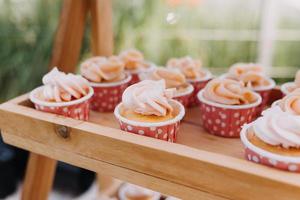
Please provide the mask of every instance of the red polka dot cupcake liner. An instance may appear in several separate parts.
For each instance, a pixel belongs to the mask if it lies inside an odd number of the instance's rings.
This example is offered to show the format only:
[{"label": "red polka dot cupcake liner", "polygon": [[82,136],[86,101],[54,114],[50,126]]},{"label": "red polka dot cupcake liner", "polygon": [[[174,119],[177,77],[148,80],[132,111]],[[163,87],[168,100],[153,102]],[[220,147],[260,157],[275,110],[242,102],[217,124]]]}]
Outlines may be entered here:
[{"label": "red polka dot cupcake liner", "polygon": [[284,95],[280,89],[279,87],[274,87],[276,88],[273,88],[270,94],[269,99],[268,105],[270,106],[271,105],[275,102],[283,98],[284,96]]},{"label": "red polka dot cupcake liner", "polygon": [[259,89],[255,90],[255,92],[257,92],[262,98],[262,102],[257,108],[256,114],[256,118],[260,116],[263,110],[270,105],[271,102],[270,102],[272,91],[275,87],[276,85],[273,79],[270,79],[270,80],[272,84],[266,88],[266,87]]},{"label": "red polka dot cupcake liner", "polygon": [[89,119],[90,101],[94,93],[93,89],[91,87],[89,93],[85,96],[79,99],[68,102],[49,102],[43,101],[37,98],[37,93],[38,93],[42,90],[44,86],[40,86],[42,87],[37,88],[30,93],[30,100],[34,103],[35,109],[41,111],[56,114],[75,119],[87,121]]},{"label": "red polka dot cupcake liner", "polygon": [[113,112],[115,108],[121,101],[124,90],[128,87],[132,77],[131,75],[128,75],[127,78],[121,81],[112,83],[90,83],[94,90],[94,94],[91,100],[91,109],[98,112]]},{"label": "red polka dot cupcake liner", "polygon": [[261,104],[261,99],[260,95],[255,93],[257,97],[258,101],[254,103],[245,105],[225,105],[213,102],[206,100],[203,96],[203,91],[198,92],[198,97],[200,104],[201,119],[199,119],[204,129],[205,129],[211,134],[223,137],[235,138],[240,136],[241,127],[246,123],[248,123],[254,120],[256,115],[257,107]]},{"label": "red polka dot cupcake liner", "polygon": [[202,80],[188,80],[189,83],[193,85],[194,89],[194,90],[191,96],[188,107],[194,107],[200,104],[199,103],[197,96],[198,92],[202,90],[211,79],[213,77],[209,76],[209,78]]},{"label": "red polka dot cupcake liner", "polygon": [[245,147],[245,158],[248,160],[253,162],[282,170],[299,173],[300,171],[300,158],[298,157],[288,156],[284,156],[269,152],[254,145],[248,140],[247,135],[247,130],[249,127],[249,125],[245,125],[247,126],[244,126],[241,132],[241,140],[243,144]]},{"label": "red polka dot cupcake liner", "polygon": [[115,112],[114,111],[115,116],[119,122],[120,128],[121,130],[136,134],[138,135],[150,137],[170,142],[176,142],[177,137],[179,130],[180,122],[184,116],[185,114],[185,110],[182,104],[174,100],[171,100],[170,103],[174,106],[176,107],[177,111],[178,112],[176,117],[170,120],[161,122],[141,122],[130,120],[124,117],[120,114],[120,109],[122,105],[122,103],[121,103],[116,107]]},{"label": "red polka dot cupcake liner", "polygon": [[172,98],[178,101],[186,108],[188,107],[190,100],[191,97],[193,93],[194,89],[192,85],[189,85],[189,86],[185,92],[174,94],[176,95]]},{"label": "red polka dot cupcake liner", "polygon": [[129,85],[132,85],[137,83],[141,81],[139,77],[138,73],[131,73],[132,78],[130,82],[129,81]]}]

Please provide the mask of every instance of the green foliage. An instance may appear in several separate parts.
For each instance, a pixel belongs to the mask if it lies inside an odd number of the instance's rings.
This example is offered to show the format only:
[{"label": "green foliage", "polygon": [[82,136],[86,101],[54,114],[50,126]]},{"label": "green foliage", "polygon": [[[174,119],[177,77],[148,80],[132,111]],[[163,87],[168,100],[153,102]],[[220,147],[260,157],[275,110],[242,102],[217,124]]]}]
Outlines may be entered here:
[{"label": "green foliage", "polygon": [[[201,40],[197,38],[197,31],[201,29],[206,29],[213,30],[219,28],[238,30],[242,28],[249,29],[257,29],[259,22],[259,12],[248,11],[246,6],[242,6],[238,4],[227,10],[221,7],[212,9],[206,6],[194,7],[185,6],[177,7],[169,7],[162,1],[155,0],[151,1],[146,0],[132,1],[122,1],[114,0],[114,24],[116,47],[116,53],[123,49],[135,47],[144,52],[147,59],[151,60],[160,65],[164,65],[170,57],[190,55],[197,58],[201,58],[206,66],[221,67],[227,67],[238,61],[256,61],[257,42],[239,41],[211,41]],[[169,14],[173,14],[176,18],[174,23],[168,23],[166,19]],[[238,11],[232,12],[234,10]]]},{"label": "green foliage", "polygon": [[[236,62],[252,62],[257,60],[257,42],[253,41],[223,40],[215,40],[203,39],[206,35],[199,35],[203,29],[209,30],[224,29],[239,30],[244,29],[259,30],[260,9],[250,9],[259,0],[245,1],[236,1],[225,8],[209,1],[199,6],[182,6],[176,7],[168,6],[165,0],[113,0],[113,21],[115,45],[115,54],[119,53],[121,50],[134,47],[144,52],[146,58],[160,65],[164,65],[170,57],[190,55],[196,58],[201,58],[207,67],[227,67]],[[51,53],[53,40],[60,12],[61,0],[0,0],[0,102],[30,90],[40,84],[42,76],[47,70]],[[279,43],[276,48],[274,62],[279,65],[299,65],[300,61],[299,53],[300,49],[298,41],[288,43]],[[90,26],[84,34],[83,47],[81,53],[82,58],[90,56],[89,46]],[[288,26],[299,27],[297,22]]]},{"label": "green foliage", "polygon": [[[15,6],[22,7],[23,5],[17,5],[11,1],[3,1],[3,3],[1,11],[3,11],[0,18],[0,77],[0,101],[16,96],[18,94],[26,92],[41,83],[41,77],[46,72],[51,52],[52,42],[59,12],[59,6],[58,1],[38,1],[33,4],[34,6],[28,11],[33,13],[29,15],[21,15],[19,10],[17,10]],[[26,2],[19,2],[25,6]]]}]

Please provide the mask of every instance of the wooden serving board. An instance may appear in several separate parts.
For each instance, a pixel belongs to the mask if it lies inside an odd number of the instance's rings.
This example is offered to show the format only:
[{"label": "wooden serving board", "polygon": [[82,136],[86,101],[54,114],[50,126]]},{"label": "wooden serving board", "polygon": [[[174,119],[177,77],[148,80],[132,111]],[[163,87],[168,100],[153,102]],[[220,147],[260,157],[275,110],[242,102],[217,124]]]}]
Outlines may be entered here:
[{"label": "wooden serving board", "polygon": [[[187,115],[181,125],[177,143],[171,143],[129,133],[119,130],[117,122],[112,113],[101,113],[91,112],[90,121],[86,122],[47,113],[36,111],[28,99],[27,94],[0,105],[0,127],[4,141],[12,145],[58,160],[91,170],[101,174],[107,175],[155,190],[165,194],[179,197],[184,199],[245,200],[262,199],[266,200],[287,199],[300,199],[300,174],[281,171],[246,161],[243,157],[244,149],[239,139],[230,139],[214,136],[205,132],[199,124],[199,112],[198,108],[187,110]],[[58,133],[61,128],[69,130],[65,136]]]}]

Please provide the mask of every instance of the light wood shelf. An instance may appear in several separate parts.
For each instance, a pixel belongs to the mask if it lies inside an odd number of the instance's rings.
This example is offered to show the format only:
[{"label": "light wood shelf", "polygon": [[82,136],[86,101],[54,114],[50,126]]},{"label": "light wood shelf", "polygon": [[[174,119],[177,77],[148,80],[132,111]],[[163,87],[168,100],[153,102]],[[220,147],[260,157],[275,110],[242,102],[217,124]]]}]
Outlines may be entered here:
[{"label": "light wood shelf", "polygon": [[[184,121],[181,125],[177,143],[171,143],[129,133],[120,130],[112,113],[100,113],[92,112],[90,121],[86,122],[47,113],[39,112],[32,107],[27,95],[23,95],[1,105],[0,106],[0,125],[4,141],[9,144],[58,160],[91,170],[101,174],[110,176],[155,190],[170,195],[180,197],[184,199],[240,199],[250,200],[255,199],[299,199],[300,193],[300,174],[281,171],[246,161],[243,157],[243,147],[239,139],[230,139],[214,136],[206,133],[199,124],[199,110],[195,108],[188,110]],[[63,138],[56,131],[59,126],[69,127],[69,137]]]}]

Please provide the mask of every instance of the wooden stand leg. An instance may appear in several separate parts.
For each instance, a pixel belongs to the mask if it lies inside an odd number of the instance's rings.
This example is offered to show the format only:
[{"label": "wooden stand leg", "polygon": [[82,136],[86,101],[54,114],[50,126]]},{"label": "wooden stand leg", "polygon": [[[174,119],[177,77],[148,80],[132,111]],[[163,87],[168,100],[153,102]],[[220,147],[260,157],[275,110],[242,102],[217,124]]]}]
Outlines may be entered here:
[{"label": "wooden stand leg", "polygon": [[[57,65],[62,71],[69,72],[75,71],[78,60],[82,42],[88,6],[87,0],[64,0],[60,18],[60,20],[56,35],[50,64],[50,68]],[[30,155],[24,182],[23,186],[22,199],[27,200],[43,200],[48,198],[48,195],[51,190],[57,161],[31,152]]]},{"label": "wooden stand leg", "polygon": [[108,56],[112,55],[113,51],[113,39],[112,18],[112,4],[111,0],[90,0],[90,7],[92,26],[92,41],[91,43],[93,55],[98,56]]},{"label": "wooden stand leg", "polygon": [[[94,56],[109,56],[113,54],[113,39],[112,16],[112,0],[89,0],[89,6],[91,15],[92,27],[92,33],[91,45],[92,51]],[[114,194],[119,186],[121,181],[120,181],[109,176],[101,175],[98,174],[98,181],[100,189],[101,194],[109,196],[114,195]]]},{"label": "wooden stand leg", "polygon": [[27,166],[22,195],[22,200],[43,200],[48,198],[48,195],[51,190],[54,177],[55,173],[56,165],[57,161],[34,153],[30,153],[29,160]]},{"label": "wooden stand leg", "polygon": [[50,64],[50,68],[56,65],[60,69],[65,72],[73,72],[76,70],[76,66],[79,58],[83,35],[84,34],[85,24],[88,8],[88,0],[64,0],[60,18],[59,26],[58,27],[55,38],[53,51],[52,52],[52,56]]}]

